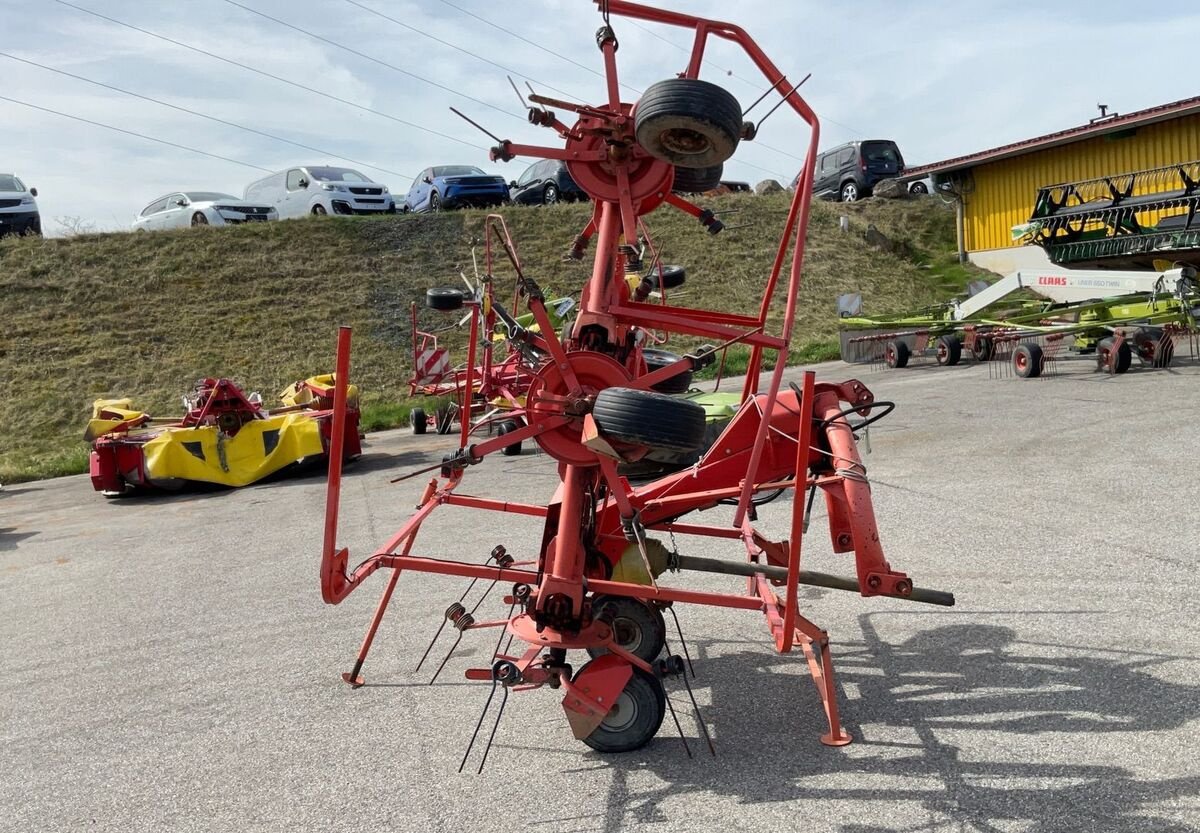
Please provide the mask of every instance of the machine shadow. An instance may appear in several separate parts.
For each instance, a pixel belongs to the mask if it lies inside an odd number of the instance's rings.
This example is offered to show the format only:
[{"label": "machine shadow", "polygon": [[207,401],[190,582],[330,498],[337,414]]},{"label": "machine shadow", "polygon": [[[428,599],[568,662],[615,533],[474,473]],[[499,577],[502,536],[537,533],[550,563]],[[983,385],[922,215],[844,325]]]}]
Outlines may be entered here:
[{"label": "machine shadow", "polygon": [[[698,688],[709,688],[712,705],[701,707],[718,748],[713,761],[697,731],[682,683],[671,681],[669,691],[696,758],[688,761],[669,714],[657,739],[643,750],[619,757],[591,757],[612,767],[607,813],[588,829],[617,831],[635,823],[665,820],[660,803],[688,793],[729,795],[744,804],[805,801],[826,806],[835,801],[877,802],[881,810],[898,802],[919,802],[929,822],[921,826],[884,827],[846,822],[837,829],[845,832],[943,830],[949,819],[958,829],[999,830],[1018,822],[1030,833],[1112,832],[1195,833],[1200,828],[1142,815],[1200,790],[1200,776],[1152,780],[1123,767],[1082,763],[1060,764],[1022,761],[999,736],[987,746],[997,751],[991,760],[980,760],[978,747],[966,754],[942,737],[967,731],[1041,736],[1041,743],[1056,744],[1063,734],[1146,733],[1176,728],[1200,716],[1200,687],[1167,682],[1146,670],[1171,660],[1195,658],[1139,654],[1022,641],[1013,629],[980,623],[934,627],[895,645],[883,642],[863,615],[864,642],[834,645],[839,684],[859,696],[841,706],[855,743],[845,749],[825,749],[816,739],[825,729],[823,713],[801,656],[781,656],[757,650],[708,655],[722,648],[720,641],[694,643]],[[897,727],[913,738],[911,742],[872,740],[872,730],[855,724],[860,720],[872,726]],[[666,785],[654,790],[629,789],[627,777],[632,771],[650,771]]]}]

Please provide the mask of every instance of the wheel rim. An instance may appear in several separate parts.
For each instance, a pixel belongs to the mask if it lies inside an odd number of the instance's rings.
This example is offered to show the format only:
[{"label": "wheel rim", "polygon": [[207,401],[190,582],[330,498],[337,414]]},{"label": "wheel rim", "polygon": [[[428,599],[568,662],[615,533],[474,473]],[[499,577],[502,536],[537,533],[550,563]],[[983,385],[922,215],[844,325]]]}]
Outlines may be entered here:
[{"label": "wheel rim", "polygon": [[617,645],[628,652],[636,654],[641,647],[644,636],[642,629],[634,620],[624,617],[620,617],[613,620],[613,634]]},{"label": "wheel rim", "polygon": [[318,205],[313,207],[313,214],[318,216],[325,215],[326,212],[323,206]]},{"label": "wheel rim", "polygon": [[436,211],[440,209],[440,200],[436,192],[431,194],[430,201],[430,206],[431,210]]},{"label": "wheel rim", "polygon": [[192,225],[194,226],[207,225],[207,219],[202,215],[194,215],[192,219]]},{"label": "wheel rim", "polygon": [[545,189],[544,200],[546,204],[553,204],[557,202],[558,196],[557,190],[552,184]]},{"label": "wheel rim", "polygon": [[1023,352],[1018,352],[1014,358],[1015,364],[1018,370],[1025,370],[1028,365],[1028,358]]},{"label": "wheel rim", "polygon": [[639,708],[636,699],[629,694],[627,690],[623,690],[610,710],[600,725],[607,731],[615,733],[625,731],[635,724],[639,713]]},{"label": "wheel rim", "polygon": [[886,348],[885,354],[886,360],[889,365],[894,365],[896,356],[896,350],[890,346]]},{"label": "wheel rim", "polygon": [[843,200],[847,202],[857,201],[857,190],[856,186],[852,184],[848,184],[843,189]]},{"label": "wheel rim", "polygon": [[948,357],[949,353],[947,346],[943,342],[939,342],[937,349],[937,358],[940,363],[944,363]]}]

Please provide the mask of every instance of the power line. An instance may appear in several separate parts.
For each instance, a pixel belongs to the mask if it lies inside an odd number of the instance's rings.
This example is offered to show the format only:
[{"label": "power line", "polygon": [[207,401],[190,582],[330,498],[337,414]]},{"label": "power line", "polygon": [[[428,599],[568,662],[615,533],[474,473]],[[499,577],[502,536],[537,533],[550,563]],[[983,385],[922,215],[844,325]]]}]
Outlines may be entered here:
[{"label": "power line", "polygon": [[358,165],[387,173],[406,179],[413,179],[411,175],[402,173],[336,153],[311,146],[240,124],[141,94],[102,82],[0,51],[0,56],[45,70],[127,95],[248,132],[318,153],[324,156],[338,158]]},{"label": "power line", "polygon": [[[505,33],[542,51],[566,61],[598,77],[605,78],[604,74],[567,56],[563,55],[517,33],[503,27],[447,0],[438,1],[489,26]],[[623,83],[620,85],[639,94],[643,91]]]},{"label": "power line", "polygon": [[438,43],[442,44],[506,72],[519,77],[525,78],[562,95],[577,99],[583,98],[576,94],[567,92],[519,71],[510,68],[495,62],[478,54],[422,30],[368,6],[356,0],[344,0],[348,3],[361,9]]},{"label": "power line", "polygon": [[54,0],[60,4],[111,23],[146,35],[171,44],[310,93],[320,96],[424,132],[477,149],[486,151],[487,148],[406,120],[352,101],[290,80],[260,69],[117,19],[64,0]]},{"label": "power line", "polygon": [[369,61],[447,92],[522,121],[526,120],[523,115],[518,115],[510,111],[473,97],[447,86],[419,75],[300,27],[247,6],[234,0],[224,0],[229,4],[293,30]]},{"label": "power line", "polygon": [[63,117],[168,146],[265,172],[272,173],[270,169],[246,162],[155,137],[96,121],[44,107],[20,100],[0,95],[0,100],[6,101],[33,109]]}]

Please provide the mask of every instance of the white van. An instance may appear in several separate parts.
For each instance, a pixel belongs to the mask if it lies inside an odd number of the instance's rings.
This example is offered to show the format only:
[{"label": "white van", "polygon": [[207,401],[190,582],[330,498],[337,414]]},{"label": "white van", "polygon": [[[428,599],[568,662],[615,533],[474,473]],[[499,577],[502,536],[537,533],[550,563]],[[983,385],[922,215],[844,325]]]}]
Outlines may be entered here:
[{"label": "white van", "polygon": [[27,187],[19,178],[12,174],[0,173],[0,237],[10,234],[31,234],[39,236],[42,234],[40,215],[35,199],[38,193],[36,188]]},{"label": "white van", "polygon": [[386,185],[374,182],[353,169],[328,166],[299,166],[273,174],[247,186],[244,191],[244,199],[250,202],[275,206],[280,219],[332,214],[345,215],[395,213],[395,203]]}]

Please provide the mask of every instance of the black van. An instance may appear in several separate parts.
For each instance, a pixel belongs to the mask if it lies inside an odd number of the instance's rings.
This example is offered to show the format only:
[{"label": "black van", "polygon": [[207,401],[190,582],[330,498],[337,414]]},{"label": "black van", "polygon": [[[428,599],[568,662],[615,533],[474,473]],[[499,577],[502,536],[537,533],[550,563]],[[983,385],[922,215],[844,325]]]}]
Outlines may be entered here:
[{"label": "black van", "polygon": [[882,179],[898,177],[904,170],[903,158],[895,142],[890,140],[863,140],[844,144],[822,153],[817,157],[813,192],[816,197],[848,202],[852,202],[870,195],[875,184]]}]

